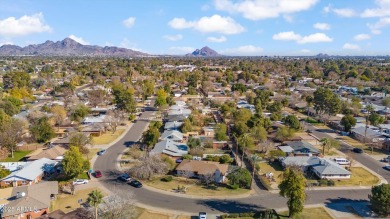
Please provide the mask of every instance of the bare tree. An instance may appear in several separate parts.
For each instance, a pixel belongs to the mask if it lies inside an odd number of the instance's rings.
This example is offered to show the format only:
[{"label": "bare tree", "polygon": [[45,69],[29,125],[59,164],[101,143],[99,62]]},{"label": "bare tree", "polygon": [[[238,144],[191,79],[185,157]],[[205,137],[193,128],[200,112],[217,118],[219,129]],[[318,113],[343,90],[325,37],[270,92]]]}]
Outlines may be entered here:
[{"label": "bare tree", "polygon": [[88,99],[91,106],[96,107],[100,104],[105,101],[106,95],[106,91],[105,91],[101,89],[95,89],[97,90],[92,90],[88,92]]},{"label": "bare tree", "polygon": [[104,120],[108,125],[111,129],[113,133],[115,133],[117,128],[123,119],[121,111],[117,110],[111,110],[109,111],[108,111]]},{"label": "bare tree", "polygon": [[259,144],[260,148],[261,146],[261,151],[265,153],[265,154],[269,154],[268,153],[272,148],[273,146],[274,148],[274,142],[267,139],[267,140]]},{"label": "bare tree", "polygon": [[194,177],[194,173],[190,171],[182,171],[181,174],[181,176],[186,178],[186,182],[188,183],[188,179],[192,177],[193,175]]},{"label": "bare tree", "polygon": [[9,122],[4,124],[0,131],[0,145],[7,148],[11,153],[11,157],[13,158],[14,156],[14,152],[16,148],[16,144],[20,142],[22,139],[22,134],[24,125],[22,121],[17,119],[13,119]]},{"label": "bare tree", "polygon": [[106,219],[104,218],[111,219],[113,218],[118,219],[131,219],[136,217],[137,215],[137,211],[134,205],[134,199],[133,194],[130,193],[124,197],[122,197],[116,194],[111,195],[105,198],[104,197],[104,202],[99,206],[99,210],[101,218]]},{"label": "bare tree", "polygon": [[209,187],[209,185],[215,182],[215,174],[212,172],[208,172],[210,173],[207,173],[201,176],[201,182],[207,185],[205,186],[208,187]]},{"label": "bare tree", "polygon": [[154,175],[162,174],[166,174],[169,170],[169,168],[167,164],[163,161],[162,160],[160,156],[146,156],[141,159],[141,161],[140,165],[136,166],[131,169],[130,170],[131,174],[137,178],[142,179],[146,179],[150,180]]},{"label": "bare tree", "polygon": [[85,133],[80,132],[76,132],[71,134],[69,140],[70,146],[74,146],[79,148],[80,152],[84,154],[84,155],[89,153],[89,149],[85,147],[86,145],[90,143],[91,139],[84,134]]},{"label": "bare tree", "polygon": [[347,159],[349,162],[348,170],[349,169],[350,171],[352,166],[355,162],[355,155],[352,151],[348,151],[346,155],[347,155]]}]

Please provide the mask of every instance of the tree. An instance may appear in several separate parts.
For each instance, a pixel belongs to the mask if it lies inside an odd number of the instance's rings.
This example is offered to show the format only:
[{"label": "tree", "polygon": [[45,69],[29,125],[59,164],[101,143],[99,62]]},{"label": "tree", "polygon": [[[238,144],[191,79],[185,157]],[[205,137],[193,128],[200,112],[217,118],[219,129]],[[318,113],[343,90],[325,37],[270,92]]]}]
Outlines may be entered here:
[{"label": "tree", "polygon": [[241,168],[243,165],[245,152],[247,148],[252,148],[254,147],[254,143],[253,138],[248,134],[250,133],[247,133],[239,137],[238,141],[242,151],[241,160]]},{"label": "tree", "polygon": [[90,105],[94,107],[96,107],[100,104],[104,102],[106,97],[106,91],[105,91],[101,89],[95,89],[97,90],[92,90],[88,92],[88,100]]},{"label": "tree", "polygon": [[199,147],[201,146],[201,142],[199,138],[197,138],[189,137],[188,142],[187,140],[187,144],[190,148],[194,148]]},{"label": "tree", "polygon": [[283,119],[284,124],[288,126],[293,129],[298,130],[302,127],[301,126],[299,119],[294,115],[289,115]]},{"label": "tree", "polygon": [[0,101],[0,109],[3,109],[5,113],[9,115],[10,116],[12,116],[20,112],[20,105],[15,103],[16,102],[11,101],[10,98],[6,98],[8,99],[2,99],[4,100]]},{"label": "tree", "polygon": [[167,105],[167,100],[166,102],[168,94],[163,90],[165,89],[159,89],[158,91],[157,89],[156,96],[157,96],[155,101],[155,105],[153,106],[158,107],[163,107]]},{"label": "tree", "polygon": [[369,197],[371,205],[374,211],[380,216],[386,217],[390,215],[390,184],[380,184],[382,185],[373,186],[371,190],[371,194]]},{"label": "tree", "polygon": [[182,132],[185,133],[192,131],[192,124],[190,120],[189,119],[185,119],[183,122],[183,123],[180,129],[181,129]]},{"label": "tree", "polygon": [[90,143],[91,139],[85,135],[86,134],[79,132],[74,133],[70,134],[70,136],[69,140],[70,146],[74,146],[79,148],[79,150],[82,154],[86,155],[89,153],[89,149],[85,147],[86,145]]},{"label": "tree", "polygon": [[276,140],[283,142],[283,141],[287,140],[292,137],[293,137],[295,132],[294,131],[294,130],[290,128],[283,126],[285,127],[279,127],[276,133],[276,137],[275,135]]},{"label": "tree", "polygon": [[376,112],[372,112],[368,117],[368,119],[371,125],[375,126],[379,126],[378,125],[383,123],[385,121],[384,117],[383,117],[377,113]]},{"label": "tree", "polygon": [[215,137],[217,141],[224,141],[228,140],[228,136],[226,135],[227,129],[226,124],[222,123],[220,123],[216,125],[215,133]]},{"label": "tree", "polygon": [[99,205],[99,209],[101,210],[101,218],[108,219],[130,219],[135,218],[136,214],[136,209],[133,202],[134,198],[132,194],[122,197],[116,194],[114,194],[105,198],[103,203]]},{"label": "tree", "polygon": [[98,207],[103,201],[103,195],[101,191],[97,190],[94,190],[88,194],[87,202],[90,206],[94,207],[95,211],[95,218],[97,219],[98,217]]},{"label": "tree", "polygon": [[80,152],[78,147],[71,146],[68,151],[64,153],[64,159],[62,160],[62,164],[64,172],[69,178],[73,178],[77,176],[90,168],[90,164],[89,161],[83,158],[81,152]]},{"label": "tree", "polygon": [[123,117],[121,111],[119,110],[111,110],[109,111],[108,111],[104,120],[108,125],[111,129],[113,134],[114,133],[115,133],[119,124],[123,121]]},{"label": "tree", "polygon": [[73,121],[80,122],[89,114],[90,110],[88,107],[82,104],[78,104],[71,114],[71,120]]},{"label": "tree", "polygon": [[279,187],[280,191],[280,195],[288,199],[287,204],[289,211],[289,217],[291,218],[303,211],[304,204],[306,197],[304,189],[305,189],[305,179],[301,171],[296,168],[289,167],[282,173],[282,180],[278,187]]},{"label": "tree", "polygon": [[247,122],[252,116],[252,114],[250,110],[245,108],[242,108],[238,110],[233,114],[235,122],[240,122],[247,123]]},{"label": "tree", "polygon": [[1,179],[11,174],[11,171],[7,169],[4,168],[4,166],[0,166],[0,177]]},{"label": "tree", "polygon": [[143,133],[142,138],[142,143],[147,146],[147,151],[148,151],[157,143],[160,136],[160,132],[159,131],[156,127],[152,126],[150,126],[148,130]]},{"label": "tree", "polygon": [[140,165],[138,165],[130,169],[130,171],[134,177],[141,179],[145,179],[150,180],[153,176],[161,174],[166,174],[169,170],[169,168],[167,164],[163,161],[162,160],[160,156],[146,156],[141,159],[141,161]]},{"label": "tree", "polygon": [[325,155],[325,148],[326,148],[328,152],[328,154],[331,148],[336,148],[336,149],[340,147],[340,145],[338,141],[330,138],[322,138],[320,141],[321,145],[322,143],[323,149],[323,155]]},{"label": "tree", "polygon": [[231,185],[236,185],[240,188],[250,188],[251,180],[251,175],[249,171],[247,169],[243,168],[237,168],[233,170],[227,175],[228,180]]},{"label": "tree", "polygon": [[390,107],[390,97],[385,97],[384,99],[383,97],[382,103],[384,106],[389,107]]},{"label": "tree", "polygon": [[319,87],[314,93],[313,101],[314,105],[314,109],[315,109],[317,114],[321,116],[325,114],[329,115],[333,115],[340,111],[341,107],[341,102],[337,95],[333,93],[330,89],[321,87]]},{"label": "tree", "polygon": [[59,105],[56,105],[51,108],[51,112],[52,112],[54,120],[58,127],[58,131],[60,127],[65,119],[67,115],[65,108]]},{"label": "tree", "polygon": [[136,111],[136,103],[133,96],[132,92],[129,91],[131,90],[126,89],[121,85],[117,85],[112,88],[112,94],[114,97],[114,102],[116,105],[117,109],[122,110],[123,110],[128,113],[135,113]]},{"label": "tree", "polygon": [[55,136],[55,133],[52,127],[49,122],[49,119],[46,117],[42,117],[35,121],[30,128],[30,131],[38,143],[42,143],[46,142],[51,139]]},{"label": "tree", "polygon": [[261,157],[260,157],[256,155],[251,155],[249,158],[250,162],[252,165],[252,177],[251,188],[252,188],[254,177],[256,169],[256,166],[257,162],[261,161]]},{"label": "tree", "polygon": [[344,127],[344,131],[346,132],[350,132],[351,128],[355,126],[356,124],[356,119],[351,115],[347,115],[345,116],[341,119],[340,124]]}]

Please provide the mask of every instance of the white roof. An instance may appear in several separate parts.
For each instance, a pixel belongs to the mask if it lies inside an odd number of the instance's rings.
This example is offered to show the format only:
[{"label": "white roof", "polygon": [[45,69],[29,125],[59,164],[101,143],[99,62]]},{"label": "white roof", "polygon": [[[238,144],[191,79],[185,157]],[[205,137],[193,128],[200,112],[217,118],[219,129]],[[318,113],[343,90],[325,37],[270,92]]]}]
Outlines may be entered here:
[{"label": "white roof", "polygon": [[186,144],[182,143],[175,142],[170,140],[163,140],[165,141],[158,142],[150,153],[153,154],[159,154],[163,153],[174,157],[180,157],[186,154],[188,154],[188,147]]},{"label": "white roof", "polygon": [[286,153],[290,153],[294,151],[294,149],[292,147],[288,146],[278,146],[279,149]]},{"label": "white roof", "polygon": [[167,130],[161,135],[161,139],[164,140],[172,140],[181,141],[183,138],[183,134],[180,132],[176,130]]},{"label": "white roof", "polygon": [[51,160],[47,158],[41,158],[41,159],[31,162],[23,167],[23,168],[10,174],[2,179],[1,181],[12,181],[27,180],[32,181],[44,173],[44,171],[51,171],[52,169],[58,162],[56,161]]}]

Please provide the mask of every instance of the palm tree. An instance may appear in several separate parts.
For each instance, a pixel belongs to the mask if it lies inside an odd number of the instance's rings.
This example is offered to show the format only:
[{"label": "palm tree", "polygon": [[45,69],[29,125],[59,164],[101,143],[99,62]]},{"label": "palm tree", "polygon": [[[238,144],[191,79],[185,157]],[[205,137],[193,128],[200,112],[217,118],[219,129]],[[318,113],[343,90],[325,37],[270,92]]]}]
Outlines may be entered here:
[{"label": "palm tree", "polygon": [[240,137],[239,140],[240,144],[242,148],[241,167],[243,166],[244,158],[245,150],[247,146],[248,148],[248,145],[249,133],[246,133]]},{"label": "palm tree", "polygon": [[95,208],[95,218],[97,219],[98,217],[98,207],[103,201],[103,194],[98,190],[93,190],[92,192],[88,194],[87,203]]},{"label": "palm tree", "polygon": [[256,163],[261,160],[263,159],[257,155],[251,155],[250,158],[249,158],[252,165],[252,176],[251,187],[252,189],[252,185],[254,180],[254,174],[256,169],[255,166],[256,168]]},{"label": "palm tree", "polygon": [[326,138],[322,138],[320,141],[323,147],[323,154],[325,157],[325,147],[329,145],[330,143],[330,139]]}]

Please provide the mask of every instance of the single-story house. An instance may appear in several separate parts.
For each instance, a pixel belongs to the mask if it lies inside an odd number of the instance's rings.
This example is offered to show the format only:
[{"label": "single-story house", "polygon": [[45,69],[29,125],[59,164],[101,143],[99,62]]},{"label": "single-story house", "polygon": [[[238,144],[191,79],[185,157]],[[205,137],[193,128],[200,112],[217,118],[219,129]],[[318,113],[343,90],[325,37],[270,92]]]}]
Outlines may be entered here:
[{"label": "single-story house", "polygon": [[38,160],[42,158],[47,158],[51,160],[54,160],[61,161],[63,158],[64,153],[67,151],[64,147],[58,145],[47,149],[43,149],[40,153],[33,155],[27,158],[27,161],[33,161]]},{"label": "single-story house", "polygon": [[47,174],[49,174],[55,172],[55,167],[58,163],[58,161],[51,160],[47,158],[42,158],[38,160],[36,160],[24,166],[20,170],[13,172],[9,175],[5,177],[0,180],[0,186],[3,187],[15,186],[28,185],[32,185],[37,183],[41,181],[43,176]]},{"label": "single-story house", "polygon": [[158,142],[151,151],[150,154],[164,154],[168,155],[172,157],[181,157],[186,154],[188,154],[188,147],[186,144],[177,142],[170,140],[163,140],[165,141]]},{"label": "single-story house", "polygon": [[88,125],[82,128],[81,131],[81,132],[85,133],[89,133],[92,136],[99,136],[103,134],[106,130],[105,126],[101,123],[96,123],[94,124]]},{"label": "single-story house", "polygon": [[82,120],[82,124],[89,124],[102,123],[106,123],[105,120],[106,115],[105,114],[101,114],[103,115],[95,116],[85,117],[83,121]]},{"label": "single-story house", "polygon": [[167,130],[177,130],[182,126],[183,122],[172,121],[174,122],[169,122],[165,123],[164,129]]},{"label": "single-story house", "polygon": [[226,164],[221,164],[218,162],[205,161],[191,160],[183,160],[177,167],[176,169],[178,176],[186,177],[190,178],[191,177],[196,177],[198,178],[207,177],[207,175],[211,175],[214,176],[214,181],[218,183],[222,183],[225,182],[225,176],[227,175],[228,169],[228,165]]},{"label": "single-story house", "polygon": [[163,140],[171,140],[179,142],[183,140],[183,133],[179,132],[181,131],[173,130],[167,130],[161,135],[160,139]]},{"label": "single-story house", "polygon": [[167,120],[169,122],[181,122],[185,120],[186,118],[185,116],[181,115],[168,115]]},{"label": "single-story house", "polygon": [[204,133],[204,134],[206,137],[210,137],[213,138],[215,134],[215,128],[213,127],[204,127],[202,128]]},{"label": "single-story house", "polygon": [[318,156],[320,153],[319,149],[318,149],[309,143],[305,141],[288,141],[290,142],[286,142],[286,146],[290,146],[289,147],[279,146],[279,149],[284,151],[288,154],[292,154],[295,156],[310,156],[315,155],[313,156]]},{"label": "single-story house", "polygon": [[191,113],[191,110],[189,109],[184,108],[180,108],[178,109],[172,109],[168,111],[168,116],[171,115],[182,115],[187,118]]},{"label": "single-story house", "polygon": [[[57,146],[61,146],[66,148],[70,146],[70,139],[72,135],[71,134],[67,134],[69,135],[63,138],[60,138],[51,142],[52,145]],[[85,132],[81,132],[88,138],[90,137],[90,133]]]},{"label": "single-story house", "polygon": [[58,181],[49,181],[29,186],[24,186],[2,189],[2,192],[0,194],[0,199],[4,201],[1,206],[1,218],[4,219],[27,218],[37,218],[43,215],[48,214],[50,210],[51,202],[55,197],[58,193]]},{"label": "single-story house", "polygon": [[352,134],[356,139],[357,139],[362,142],[366,142],[368,143],[384,141],[385,139],[390,137],[390,135],[385,133],[380,133],[382,132],[372,130],[371,128],[367,128],[367,132],[365,127],[358,127],[351,130]]},{"label": "single-story house", "polygon": [[304,172],[309,173],[314,173],[318,178],[323,179],[350,179],[352,173],[348,171],[343,167],[331,160],[325,159],[319,157],[307,156],[299,156],[297,157],[286,157],[281,159],[281,163],[283,167],[292,166],[297,166],[301,168]]}]

